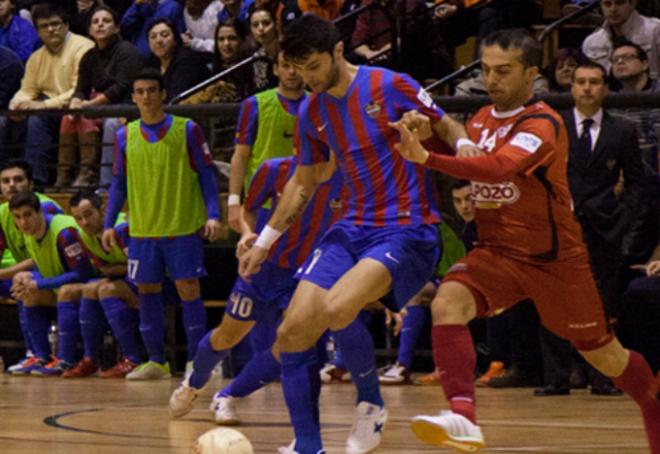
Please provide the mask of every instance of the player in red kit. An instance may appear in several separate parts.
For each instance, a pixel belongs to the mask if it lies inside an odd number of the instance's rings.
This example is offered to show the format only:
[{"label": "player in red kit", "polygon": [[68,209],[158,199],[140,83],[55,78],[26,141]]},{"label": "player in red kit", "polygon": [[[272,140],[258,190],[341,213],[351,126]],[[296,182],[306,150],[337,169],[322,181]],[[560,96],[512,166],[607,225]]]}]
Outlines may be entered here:
[{"label": "player in red kit", "polygon": [[623,348],[606,323],[601,300],[592,276],[582,233],[574,217],[566,176],[568,146],[567,133],[560,116],[545,104],[532,98],[532,84],[543,54],[535,40],[523,31],[505,30],[492,33],[481,44],[482,69],[486,87],[494,104],[481,109],[467,124],[468,135],[482,149],[483,155],[455,157],[429,153],[419,140],[430,135],[429,123],[423,115],[413,113],[390,125],[400,131],[401,141],[398,149],[405,158],[456,177],[472,181],[479,241],[476,248],[449,270],[432,304],[434,358],[441,375],[441,382],[451,410],[436,416],[416,416],[412,422],[412,429],[423,441],[464,451],[474,451],[485,446],[484,438],[476,421],[473,380],[475,354],[467,323],[476,316],[486,316],[526,298],[534,300],[544,326],[570,341],[587,360],[635,400],[641,409],[652,453],[660,453],[660,405],[657,394],[657,380],[641,355]]}]

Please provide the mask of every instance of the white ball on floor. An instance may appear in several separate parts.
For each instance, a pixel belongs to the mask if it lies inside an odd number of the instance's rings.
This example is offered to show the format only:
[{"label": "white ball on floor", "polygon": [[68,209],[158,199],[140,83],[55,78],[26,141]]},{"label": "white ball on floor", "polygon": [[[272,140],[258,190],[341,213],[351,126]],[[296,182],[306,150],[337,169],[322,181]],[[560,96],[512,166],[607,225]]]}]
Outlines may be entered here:
[{"label": "white ball on floor", "polygon": [[215,428],[201,435],[197,440],[193,449],[193,454],[253,454],[253,448],[249,440],[240,432],[236,430],[228,428]]}]

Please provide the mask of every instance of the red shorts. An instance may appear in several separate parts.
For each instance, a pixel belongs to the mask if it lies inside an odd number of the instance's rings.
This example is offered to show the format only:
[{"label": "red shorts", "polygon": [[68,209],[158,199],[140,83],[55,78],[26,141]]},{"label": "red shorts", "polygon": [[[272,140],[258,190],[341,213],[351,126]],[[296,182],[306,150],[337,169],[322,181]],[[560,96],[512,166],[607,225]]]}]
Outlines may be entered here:
[{"label": "red shorts", "polygon": [[507,309],[523,299],[533,299],[544,326],[559,336],[572,341],[590,341],[600,339],[608,334],[608,329],[601,299],[592,274],[586,253],[573,258],[547,263],[533,264],[505,257],[489,249],[477,247],[451,268],[442,282],[456,281],[463,284],[470,289],[476,300],[479,316],[486,316],[495,313],[498,309]]}]

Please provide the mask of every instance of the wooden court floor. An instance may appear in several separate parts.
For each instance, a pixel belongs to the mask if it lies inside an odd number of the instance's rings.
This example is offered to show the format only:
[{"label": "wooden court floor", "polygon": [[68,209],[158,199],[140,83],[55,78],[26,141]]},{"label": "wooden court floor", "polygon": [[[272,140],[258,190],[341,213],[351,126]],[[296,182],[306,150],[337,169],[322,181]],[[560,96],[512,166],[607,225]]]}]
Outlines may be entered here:
[{"label": "wooden court floor", "polygon": [[[195,410],[182,420],[171,420],[166,410],[171,390],[179,383],[177,379],[152,382],[129,382],[122,380],[81,379],[75,380],[6,376],[0,376],[0,454],[27,453],[186,453],[200,434],[215,427],[208,406],[212,393],[222,385],[220,380],[213,381],[201,397]],[[479,416],[488,444],[487,452],[505,453],[608,454],[647,454],[641,419],[634,404],[626,397],[593,397],[585,391],[574,391],[571,396],[536,398],[531,395],[531,389],[478,389]],[[378,453],[414,453],[451,452],[418,443],[408,426],[409,417],[421,413],[434,413],[445,406],[439,387],[398,386],[384,388],[383,393],[390,415]],[[292,435],[279,384],[273,384],[239,403],[238,408],[244,423],[237,428],[251,440],[256,453],[273,453],[291,441]],[[354,401],[354,387],[349,385],[324,385],[321,398],[323,434],[328,454],[341,453],[350,426]]]}]

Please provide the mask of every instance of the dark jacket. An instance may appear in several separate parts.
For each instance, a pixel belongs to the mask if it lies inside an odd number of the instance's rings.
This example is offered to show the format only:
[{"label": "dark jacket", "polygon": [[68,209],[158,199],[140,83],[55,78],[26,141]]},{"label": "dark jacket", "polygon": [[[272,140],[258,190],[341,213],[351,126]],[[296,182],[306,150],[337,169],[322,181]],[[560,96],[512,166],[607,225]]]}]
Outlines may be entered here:
[{"label": "dark jacket", "polygon": [[[197,53],[185,47],[180,47],[176,50],[171,62],[163,76],[164,87],[166,91],[166,101],[209,78],[211,74],[204,59]],[[152,55],[148,63],[154,67],[160,69],[161,67],[159,59]]]},{"label": "dark jacket", "polygon": [[92,91],[104,94],[109,100],[111,104],[116,103],[129,102],[130,98],[131,85],[133,80],[144,64],[144,59],[134,45],[117,37],[110,45],[103,49],[96,47],[89,50],[80,61],[79,70],[79,77],[73,97],[84,100],[89,99]]},{"label": "dark jacket", "polygon": [[[580,142],[575,126],[574,111],[562,111],[569,138],[568,180],[574,203],[575,214],[583,227],[595,233],[606,242],[614,245],[623,243],[623,254],[626,255],[631,243],[638,240],[648,211],[648,201],[646,194],[648,183],[643,167],[634,124],[628,120],[604,112],[599,135],[591,156],[584,167],[575,158]],[[625,182],[624,195],[620,201],[615,195],[614,190],[622,171]]]}]

